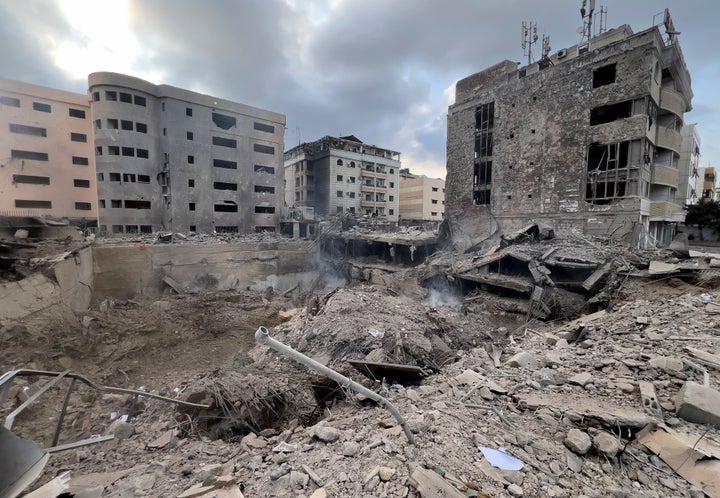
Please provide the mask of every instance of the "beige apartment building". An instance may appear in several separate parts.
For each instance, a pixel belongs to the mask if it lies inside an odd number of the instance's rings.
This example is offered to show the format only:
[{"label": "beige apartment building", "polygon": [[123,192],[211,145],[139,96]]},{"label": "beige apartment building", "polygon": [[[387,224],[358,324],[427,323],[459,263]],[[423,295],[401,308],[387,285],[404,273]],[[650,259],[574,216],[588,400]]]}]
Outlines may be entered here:
[{"label": "beige apartment building", "polygon": [[101,72],[89,75],[97,174],[100,230],[112,235],[161,231],[188,231],[228,233],[275,231],[283,204],[283,159],[285,115],[166,85],[156,85],[137,78],[115,73]]},{"label": "beige apartment building", "polygon": [[46,216],[65,219],[86,226],[94,226],[97,219],[97,196],[89,101],[87,95],[73,93],[6,79],[0,79],[0,169],[0,215],[11,216]]},{"label": "beige apartment building", "polygon": [[433,221],[443,221],[445,208],[445,180],[438,178],[430,178],[424,175],[415,175],[409,172],[409,169],[402,169],[400,173],[400,218],[402,222],[411,223]]},{"label": "beige apartment building", "polygon": [[703,193],[698,191],[697,184],[699,177],[700,149],[700,139],[696,124],[687,124],[681,129],[682,143],[678,165],[678,169],[680,173],[680,183],[678,189],[677,202],[682,205],[689,205],[696,204],[699,196]]},{"label": "beige apartment building", "polygon": [[388,221],[399,221],[399,211],[400,153],[365,143],[353,136],[337,137],[326,136],[314,142],[301,144],[285,152],[285,202],[290,207],[312,207],[318,216],[330,216],[340,213],[352,213],[359,216],[380,217]]}]

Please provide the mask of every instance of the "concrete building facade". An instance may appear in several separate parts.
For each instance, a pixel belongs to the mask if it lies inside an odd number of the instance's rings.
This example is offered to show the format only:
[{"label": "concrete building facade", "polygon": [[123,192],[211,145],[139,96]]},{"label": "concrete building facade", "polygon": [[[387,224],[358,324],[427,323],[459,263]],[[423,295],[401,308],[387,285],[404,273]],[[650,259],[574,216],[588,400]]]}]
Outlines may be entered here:
[{"label": "concrete building facade", "polygon": [[301,144],[285,152],[285,201],[288,207],[314,207],[316,216],[325,217],[348,212],[360,216],[382,217],[388,221],[399,221],[400,152],[390,150],[367,144],[352,136],[338,138],[327,136],[314,142]]},{"label": "concrete building facade", "polygon": [[456,245],[468,248],[496,232],[518,229],[534,219],[552,224],[556,231],[569,230],[615,237],[640,246],[664,246],[671,241],[676,224],[684,220],[684,210],[678,202],[680,175],[678,168],[684,112],[691,110],[691,82],[670,16],[666,11],[664,33],[659,25],[635,34],[627,24],[597,36],[584,43],[560,51],[524,68],[507,60],[457,82],[455,104],[450,107],[448,119],[446,212]]},{"label": "concrete building facade", "polygon": [[97,219],[97,196],[89,101],[88,96],[0,78],[0,214],[7,216],[47,216],[66,219],[85,226],[94,226]]},{"label": "concrete building facade", "polygon": [[681,133],[682,137],[682,144],[679,163],[680,181],[678,192],[678,203],[684,206],[689,205],[696,204],[699,198],[697,184],[699,177],[700,147],[700,139],[696,124],[686,124],[682,129]]},{"label": "concrete building facade", "polygon": [[102,72],[89,75],[89,85],[94,133],[94,151],[96,160],[100,229],[111,235],[165,230],[234,233],[276,230],[282,205],[282,153],[284,146],[285,115],[166,85],[155,85],[140,79],[115,73]]},{"label": "concrete building facade", "polygon": [[710,166],[699,168],[698,167],[697,189],[699,196],[702,201],[714,201],[718,199],[716,192],[717,190],[717,178],[715,168]]},{"label": "concrete building facade", "polygon": [[445,180],[438,178],[430,178],[424,175],[413,175],[407,168],[400,171],[400,217],[401,221],[410,223],[432,221],[440,222],[444,219],[445,207]]}]

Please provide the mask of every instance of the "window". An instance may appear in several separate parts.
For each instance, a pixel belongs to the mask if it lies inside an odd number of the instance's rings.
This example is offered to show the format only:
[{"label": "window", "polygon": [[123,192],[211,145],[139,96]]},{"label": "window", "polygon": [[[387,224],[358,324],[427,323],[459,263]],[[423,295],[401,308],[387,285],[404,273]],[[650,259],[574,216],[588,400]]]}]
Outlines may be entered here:
[{"label": "window", "polygon": [[494,109],[494,101],[477,107],[475,111],[475,159],[473,181],[473,203],[477,205],[490,205],[492,180],[492,162],[491,157],[493,153]]},{"label": "window", "polygon": [[348,182],[351,183],[355,183],[356,179],[357,178],[353,176],[349,176],[351,177],[348,177]]},{"label": "window", "polygon": [[136,151],[136,154],[138,158],[143,158],[148,159],[149,157],[149,151],[146,149],[142,149],[138,148]]},{"label": "window", "polygon": [[188,179],[188,187],[190,188],[194,188],[195,186],[195,180],[193,179]]},{"label": "window", "polygon": [[116,119],[107,119],[107,128],[110,129],[118,129],[118,120]]},{"label": "window", "polygon": [[186,108],[186,116],[190,116],[191,117],[193,115],[192,110],[192,108]]},{"label": "window", "polygon": [[123,226],[121,225],[112,225],[112,232],[116,234],[122,234],[123,232]]},{"label": "window", "polygon": [[217,159],[213,159],[213,166],[215,167],[227,169],[237,169],[237,163],[233,161],[229,161]]},{"label": "window", "polygon": [[151,202],[142,200],[125,200],[124,203],[126,209],[151,209]]},{"label": "window", "polygon": [[72,133],[71,131],[70,138],[71,136],[71,141],[87,143],[87,136],[86,134],[76,133]]},{"label": "window", "polygon": [[214,211],[217,212],[238,212],[238,208],[237,204],[228,202],[226,200],[226,203],[220,204],[215,204],[214,207]]},{"label": "window", "polygon": [[167,128],[163,127],[163,131],[162,129],[163,136],[166,136],[167,134]]},{"label": "window", "polygon": [[110,174],[109,172],[109,181],[114,182],[112,181],[119,182],[121,181],[121,177],[120,173],[115,172],[111,172]]},{"label": "window", "polygon": [[128,93],[123,92],[119,92],[119,100],[124,103],[132,103],[132,95]]},{"label": "window", "polygon": [[257,173],[261,173],[274,174],[275,172],[275,168],[270,166],[259,165],[255,165],[253,170]]},{"label": "window", "polygon": [[89,202],[75,202],[75,209],[78,210],[83,210],[87,211],[91,210],[91,203]]},{"label": "window", "polygon": [[125,232],[128,234],[135,234],[139,233],[138,225],[125,225]]},{"label": "window", "polygon": [[16,98],[4,96],[0,96],[0,104],[12,107],[16,107],[19,108],[20,106],[20,100]]},{"label": "window", "polygon": [[271,155],[275,153],[275,151],[274,147],[260,144],[254,144],[254,151],[257,152],[267,154],[271,154]]},{"label": "window", "polygon": [[336,180],[336,181],[341,182],[343,181],[343,175],[337,175]]},{"label": "window", "polygon": [[73,181],[74,187],[79,188],[90,188],[90,182],[89,180],[81,179],[74,179]]},{"label": "window", "polygon": [[342,159],[338,159],[337,161],[337,165],[340,166],[344,165],[343,164],[343,160]]},{"label": "window", "polygon": [[608,104],[591,109],[590,120],[590,126],[593,126],[608,123],[621,119],[630,117],[632,114],[632,101],[629,100],[613,104]]},{"label": "window", "polygon": [[393,214],[394,216],[394,211],[393,209],[389,209],[388,212],[388,214],[392,216]]},{"label": "window", "polygon": [[355,196],[355,192],[349,192],[347,193],[349,197],[349,198],[353,198],[354,200]]},{"label": "window", "polygon": [[140,133],[147,133],[147,125],[148,124],[136,122],[138,123],[135,123],[135,130]]},{"label": "window", "polygon": [[214,145],[226,147],[231,148],[237,148],[237,141],[233,139],[223,138],[225,137],[212,136],[212,144]]},{"label": "window", "polygon": [[96,177],[98,182],[100,182],[104,181],[104,173],[97,173]]},{"label": "window", "polygon": [[43,103],[37,102],[33,102],[33,109],[37,111],[49,113],[51,112],[51,106],[52,105]]},{"label": "window", "polygon": [[275,227],[271,226],[255,226],[255,233],[264,233],[262,232],[274,233],[275,231]]},{"label": "window", "polygon": [[356,167],[355,162],[353,161],[351,161],[349,165],[349,167],[354,168]]},{"label": "window", "polygon": [[84,110],[71,108],[69,110],[69,116],[71,117],[85,119],[86,117],[86,113]]},{"label": "window", "polygon": [[224,234],[231,233],[238,233],[239,231],[237,226],[216,226],[214,230],[218,233],[226,233]]},{"label": "window", "polygon": [[50,178],[45,176],[19,175],[13,174],[13,183],[20,184],[48,185],[50,185]]},{"label": "window", "polygon": [[389,203],[390,202],[394,202],[394,197],[395,196],[392,195],[388,196]]},{"label": "window", "polygon": [[118,146],[108,146],[108,154],[111,155],[120,155],[120,147]]},{"label": "window", "polygon": [[267,186],[255,185],[253,190],[257,193],[265,193],[274,194],[275,192],[275,187]]},{"label": "window", "polygon": [[336,213],[342,213],[343,211],[343,207],[341,206],[337,206],[336,209]]},{"label": "window", "polygon": [[274,133],[275,129],[273,125],[263,124],[265,123],[254,122],[254,129],[256,130],[270,133]]},{"label": "window", "polygon": [[134,103],[137,105],[145,107],[146,105],[146,98],[142,96],[134,95]]},{"label": "window", "polygon": [[616,64],[614,63],[609,65],[598,68],[593,71],[593,88],[596,88],[614,83],[616,80]]},{"label": "window", "polygon": [[72,164],[77,165],[81,165],[85,166],[89,165],[89,159],[85,157],[76,156],[72,156]]},{"label": "window", "polygon": [[255,213],[260,214],[271,214],[275,213],[275,208],[271,206],[255,206]]},{"label": "window", "polygon": [[165,112],[166,108],[165,110],[165,102],[161,102],[161,111],[164,112]]},{"label": "window", "polygon": [[99,208],[103,208],[102,209],[106,208],[106,203],[104,199],[101,199],[97,202],[99,202]]},{"label": "window", "polygon": [[105,97],[107,101],[117,101],[117,92],[113,91],[106,91],[105,93]]},{"label": "window", "polygon": [[145,234],[149,234],[153,232],[153,230],[152,225],[140,225],[140,232]]},{"label": "window", "polygon": [[196,209],[196,204],[194,202],[190,202],[188,206],[190,212],[191,211],[195,211]]},{"label": "window", "polygon": [[92,97],[93,95],[93,101],[100,101],[100,93],[98,92],[93,92]]},{"label": "window", "polygon": [[336,197],[341,198],[339,197],[343,197],[343,192],[342,190],[338,190],[336,193]]},{"label": "window", "polygon": [[389,182],[389,188],[394,188],[394,182]]},{"label": "window", "polygon": [[224,190],[237,191],[238,187],[239,186],[235,183],[219,182],[214,182],[213,184],[213,188],[217,190]]},{"label": "window", "polygon": [[432,187],[432,192],[438,192],[439,189],[436,187]]},{"label": "window", "polygon": [[196,230],[196,225],[190,225],[190,228],[189,228],[191,232],[195,232]]},{"label": "window", "polygon": [[23,159],[43,161],[48,161],[48,155],[47,153],[19,150],[11,149],[11,158],[16,159]]},{"label": "window", "polygon": [[236,126],[236,118],[234,117],[221,114],[213,112],[212,115],[212,120],[215,124],[217,126],[222,129],[227,130],[235,126]]},{"label": "window", "polygon": [[100,129],[102,128],[101,121],[100,119],[96,119],[94,123],[95,123],[95,129]]},{"label": "window", "polygon": [[17,199],[19,200],[15,200],[15,208],[26,208],[47,209],[52,209],[52,201],[34,200],[23,200]]},{"label": "window", "polygon": [[120,200],[111,200],[111,208],[121,208],[122,206],[122,201]]},{"label": "window", "polygon": [[15,133],[28,135],[42,137],[47,137],[47,132],[46,128],[37,127],[10,123],[9,128],[11,133]]},{"label": "window", "polygon": [[194,138],[194,136],[193,132],[188,131],[186,134],[186,136],[187,140],[191,140],[191,142]]},{"label": "window", "polygon": [[123,176],[123,182],[128,183],[135,183],[136,181],[136,175],[134,174],[128,173],[124,173]]},{"label": "window", "polygon": [[122,154],[122,156],[131,157],[135,157],[135,149],[131,147],[123,147],[121,148]]},{"label": "window", "polygon": [[151,176],[138,174],[137,177],[138,183],[140,183],[149,184],[150,182],[150,177]]},{"label": "window", "polygon": [[431,212],[431,216],[435,217],[438,216],[438,212]]},{"label": "window", "polygon": [[389,171],[389,174],[394,174],[394,169],[391,168]]},{"label": "window", "polygon": [[438,200],[434,199],[432,199],[431,202],[433,204],[438,204]]},{"label": "window", "polygon": [[193,155],[189,155],[188,154],[187,159],[188,164],[194,164],[194,157]]},{"label": "window", "polygon": [[122,130],[133,131],[133,122],[131,121],[125,120],[121,120],[121,128]]}]

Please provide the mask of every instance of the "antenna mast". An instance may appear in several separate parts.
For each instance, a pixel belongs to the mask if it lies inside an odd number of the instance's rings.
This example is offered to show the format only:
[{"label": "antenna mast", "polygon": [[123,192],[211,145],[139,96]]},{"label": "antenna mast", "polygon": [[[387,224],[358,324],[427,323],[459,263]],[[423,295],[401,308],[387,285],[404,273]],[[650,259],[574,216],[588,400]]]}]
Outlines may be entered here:
[{"label": "antenna mast", "polygon": [[597,18],[599,15],[599,21],[597,26],[597,36],[607,31],[606,24],[607,26],[607,7],[601,6],[600,10],[596,15]]},{"label": "antenna mast", "polygon": [[588,0],[582,0],[580,12],[583,21],[581,42],[588,41],[593,37],[592,28],[592,23],[593,15],[595,8],[595,0],[589,0],[589,10],[588,7]]},{"label": "antenna mast", "polygon": [[537,28],[537,23],[530,21],[523,21],[521,33],[522,37],[522,44],[523,52],[524,56],[527,56],[528,65],[532,64],[532,45],[538,41]]}]

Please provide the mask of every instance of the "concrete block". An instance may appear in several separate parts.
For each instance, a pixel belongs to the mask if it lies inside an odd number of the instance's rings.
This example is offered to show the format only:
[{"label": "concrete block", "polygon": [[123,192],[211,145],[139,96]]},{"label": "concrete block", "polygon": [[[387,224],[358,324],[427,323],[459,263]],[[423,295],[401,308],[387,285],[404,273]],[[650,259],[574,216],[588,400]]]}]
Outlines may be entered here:
[{"label": "concrete block", "polygon": [[686,382],[678,393],[675,400],[676,414],[679,417],[690,422],[702,424],[720,425],[720,392],[691,381]]}]

